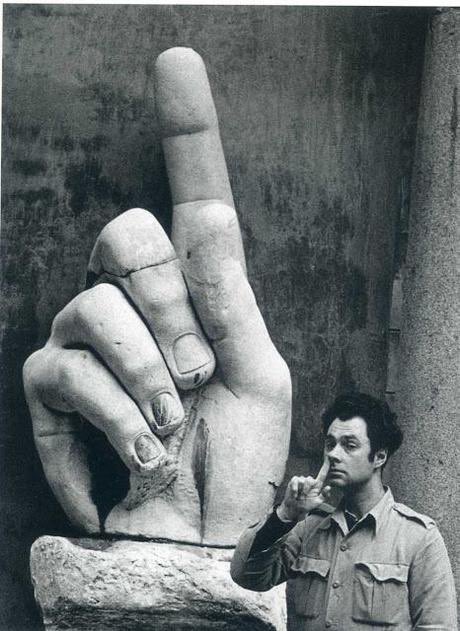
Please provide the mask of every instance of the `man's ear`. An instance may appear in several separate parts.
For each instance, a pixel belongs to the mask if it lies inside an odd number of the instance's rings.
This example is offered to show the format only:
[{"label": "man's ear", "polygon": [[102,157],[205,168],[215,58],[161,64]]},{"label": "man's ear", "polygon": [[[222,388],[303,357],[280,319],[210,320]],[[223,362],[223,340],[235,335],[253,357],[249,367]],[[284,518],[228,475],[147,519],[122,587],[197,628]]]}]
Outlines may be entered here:
[{"label": "man's ear", "polygon": [[381,448],[376,451],[374,455],[374,464],[376,468],[382,468],[385,464],[387,461],[388,456],[388,452],[386,448]]}]

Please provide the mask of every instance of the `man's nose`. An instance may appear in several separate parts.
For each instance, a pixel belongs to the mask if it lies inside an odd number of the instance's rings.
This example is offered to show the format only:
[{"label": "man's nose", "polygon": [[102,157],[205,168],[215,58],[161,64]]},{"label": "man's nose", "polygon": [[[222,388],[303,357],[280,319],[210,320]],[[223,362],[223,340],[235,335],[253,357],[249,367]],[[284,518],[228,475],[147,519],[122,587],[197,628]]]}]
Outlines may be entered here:
[{"label": "man's nose", "polygon": [[327,456],[331,462],[336,462],[340,460],[340,450],[339,445],[335,445],[335,447],[334,448],[327,452]]}]

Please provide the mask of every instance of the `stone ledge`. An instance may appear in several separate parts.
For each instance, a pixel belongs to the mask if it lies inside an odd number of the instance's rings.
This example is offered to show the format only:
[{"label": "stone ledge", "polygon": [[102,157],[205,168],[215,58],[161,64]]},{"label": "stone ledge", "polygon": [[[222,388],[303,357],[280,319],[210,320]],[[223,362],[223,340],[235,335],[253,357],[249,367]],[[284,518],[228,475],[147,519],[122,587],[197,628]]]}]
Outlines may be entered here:
[{"label": "stone ledge", "polygon": [[113,541],[98,539],[70,539],[61,537],[43,536],[33,544],[31,552],[31,573],[37,601],[41,609],[47,631],[124,630],[186,631],[206,629],[233,631],[286,631],[285,597],[283,585],[267,593],[250,592],[234,584],[229,573],[229,564],[233,551],[169,543],[122,541]]}]

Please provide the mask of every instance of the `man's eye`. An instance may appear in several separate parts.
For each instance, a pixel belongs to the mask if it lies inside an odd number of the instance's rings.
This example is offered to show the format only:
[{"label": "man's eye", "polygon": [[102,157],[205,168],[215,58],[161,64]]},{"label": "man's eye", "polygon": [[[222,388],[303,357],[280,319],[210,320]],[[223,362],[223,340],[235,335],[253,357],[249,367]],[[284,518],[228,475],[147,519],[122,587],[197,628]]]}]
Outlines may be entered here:
[{"label": "man's eye", "polygon": [[325,443],[325,447],[326,451],[331,451],[334,447],[334,443],[333,443],[330,441],[326,441]]},{"label": "man's eye", "polygon": [[358,445],[355,443],[345,443],[345,448],[348,450],[352,450],[357,449]]}]

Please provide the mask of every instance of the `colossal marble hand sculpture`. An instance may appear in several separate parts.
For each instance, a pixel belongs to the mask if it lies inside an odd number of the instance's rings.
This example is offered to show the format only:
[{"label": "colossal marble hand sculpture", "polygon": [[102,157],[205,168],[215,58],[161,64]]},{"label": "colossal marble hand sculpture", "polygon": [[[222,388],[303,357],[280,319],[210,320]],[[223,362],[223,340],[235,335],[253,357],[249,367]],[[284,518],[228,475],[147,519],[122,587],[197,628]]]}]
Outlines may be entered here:
[{"label": "colossal marble hand sculpture", "polygon": [[[290,414],[290,373],[271,341],[246,278],[242,244],[228,180],[211,93],[201,58],[189,49],[176,48],[165,52],[157,59],[155,96],[174,208],[172,244],[151,214],[141,209],[129,210],[108,224],[97,239],[88,268],[94,286],[80,294],[56,316],[48,344],[29,358],[24,369],[26,394],[32,416],[35,439],[47,479],[71,521],[89,533],[107,532],[213,545],[233,545],[242,529],[270,506],[283,475],[289,440]],[[130,489],[125,499],[113,508],[102,526],[93,499],[86,446],[81,438],[75,413],[104,432],[130,472]]]}]

